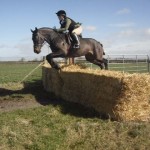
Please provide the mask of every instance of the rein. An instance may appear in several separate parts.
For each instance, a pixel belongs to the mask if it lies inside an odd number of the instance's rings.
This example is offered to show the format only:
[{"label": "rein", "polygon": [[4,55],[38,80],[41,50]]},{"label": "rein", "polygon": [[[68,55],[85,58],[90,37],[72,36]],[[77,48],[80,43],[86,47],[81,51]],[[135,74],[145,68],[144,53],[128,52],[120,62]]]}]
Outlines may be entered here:
[{"label": "rein", "polygon": [[36,45],[43,46],[47,41],[47,40],[42,34],[38,32],[38,36],[45,42],[41,43],[43,44],[39,43]]},{"label": "rein", "polygon": [[[50,40],[49,40],[46,38],[40,33],[39,32],[37,33],[39,37],[40,38],[45,42],[41,44],[42,43],[35,44],[42,47],[46,42],[47,42],[50,46],[52,42],[55,41],[56,36],[57,37],[59,37],[63,43],[64,44],[68,44],[62,37],[58,32],[54,31],[54,32],[50,34],[52,35]],[[70,47],[69,45],[68,52],[70,48]],[[55,35],[55,33],[56,33],[56,34]],[[54,37],[54,38],[53,39],[53,37]]]},{"label": "rein", "polygon": [[67,51],[68,53],[71,46],[71,44],[68,44],[62,37],[58,32],[54,31],[62,41],[64,43],[62,44],[67,44],[68,46]]},{"label": "rein", "polygon": [[59,37],[63,42],[65,44],[67,44],[67,42],[62,38],[58,32],[54,31]]}]

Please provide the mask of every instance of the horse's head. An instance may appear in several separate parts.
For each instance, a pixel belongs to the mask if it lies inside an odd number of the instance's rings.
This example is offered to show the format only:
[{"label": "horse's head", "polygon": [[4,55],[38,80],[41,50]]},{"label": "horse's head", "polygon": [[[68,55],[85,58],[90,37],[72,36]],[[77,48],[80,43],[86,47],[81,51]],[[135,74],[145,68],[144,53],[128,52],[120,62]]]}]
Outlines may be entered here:
[{"label": "horse's head", "polygon": [[32,29],[31,32],[33,33],[32,36],[33,44],[34,52],[38,54],[41,52],[41,49],[45,40],[43,36],[42,37],[41,32],[40,34],[37,28],[35,28],[34,32]]}]

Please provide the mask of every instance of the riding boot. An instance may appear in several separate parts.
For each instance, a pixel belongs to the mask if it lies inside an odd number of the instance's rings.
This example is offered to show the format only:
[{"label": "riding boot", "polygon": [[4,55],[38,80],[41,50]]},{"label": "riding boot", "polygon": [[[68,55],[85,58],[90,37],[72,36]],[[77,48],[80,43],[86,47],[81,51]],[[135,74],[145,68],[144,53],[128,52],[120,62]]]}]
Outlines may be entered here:
[{"label": "riding boot", "polygon": [[71,36],[73,40],[74,43],[73,48],[78,49],[80,44],[80,42],[77,35],[75,34],[77,33],[72,33]]}]

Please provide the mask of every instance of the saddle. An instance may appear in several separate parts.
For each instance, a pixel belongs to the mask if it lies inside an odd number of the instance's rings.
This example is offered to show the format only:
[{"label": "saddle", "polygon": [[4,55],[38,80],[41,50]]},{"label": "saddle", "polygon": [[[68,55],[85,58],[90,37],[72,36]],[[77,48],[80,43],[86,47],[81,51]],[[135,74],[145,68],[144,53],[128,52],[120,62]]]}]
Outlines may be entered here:
[{"label": "saddle", "polygon": [[[70,34],[69,33],[68,31],[67,33],[65,33],[66,42],[70,45],[71,45],[75,44],[73,43],[73,39],[72,39]],[[81,37],[82,39],[82,35],[80,35],[82,34],[78,35],[78,36],[79,41]]]}]

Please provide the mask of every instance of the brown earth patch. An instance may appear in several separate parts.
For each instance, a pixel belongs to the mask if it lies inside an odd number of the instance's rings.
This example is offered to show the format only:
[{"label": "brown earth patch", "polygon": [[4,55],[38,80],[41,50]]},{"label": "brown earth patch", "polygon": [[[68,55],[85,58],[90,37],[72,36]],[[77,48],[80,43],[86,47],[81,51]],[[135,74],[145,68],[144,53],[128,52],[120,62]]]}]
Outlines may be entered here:
[{"label": "brown earth patch", "polygon": [[6,112],[15,110],[19,109],[23,109],[39,107],[41,106],[48,105],[50,100],[54,99],[48,95],[47,92],[44,91],[42,85],[40,84],[35,85],[33,84],[27,84],[29,85],[14,83],[8,83],[10,84],[6,84],[0,85],[0,112]]}]

